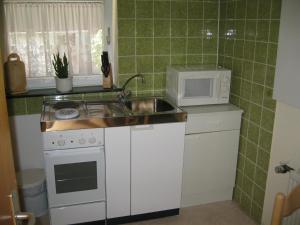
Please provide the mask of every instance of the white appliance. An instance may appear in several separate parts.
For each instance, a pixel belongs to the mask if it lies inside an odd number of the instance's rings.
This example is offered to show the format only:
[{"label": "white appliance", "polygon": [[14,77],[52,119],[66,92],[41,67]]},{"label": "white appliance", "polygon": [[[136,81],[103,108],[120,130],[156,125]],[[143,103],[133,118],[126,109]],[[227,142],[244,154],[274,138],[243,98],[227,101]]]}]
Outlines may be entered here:
[{"label": "white appliance", "polygon": [[106,216],[105,173],[104,133],[103,129],[98,128],[94,129],[68,130],[65,131],[43,132],[44,153],[46,177],[50,212],[51,225],[63,225],[87,222],[94,221],[105,220]]},{"label": "white appliance", "polygon": [[181,108],[188,113],[187,126],[186,124],[185,146],[183,170],[182,203],[183,207],[191,206],[220,201],[231,200],[235,183],[236,169],[238,153],[239,139],[242,110],[235,106],[230,104],[222,105],[195,106],[185,107]]},{"label": "white appliance", "polygon": [[229,99],[231,76],[231,71],[226,69],[213,66],[173,66],[167,68],[166,88],[166,92],[168,96],[172,100],[179,106],[203,105],[214,104],[221,104],[228,103]]}]

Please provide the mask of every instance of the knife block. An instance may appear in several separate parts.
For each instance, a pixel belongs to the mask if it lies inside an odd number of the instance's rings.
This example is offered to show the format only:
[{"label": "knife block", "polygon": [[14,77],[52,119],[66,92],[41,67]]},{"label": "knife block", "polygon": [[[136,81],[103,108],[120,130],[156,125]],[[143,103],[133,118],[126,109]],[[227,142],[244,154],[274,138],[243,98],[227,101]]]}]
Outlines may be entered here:
[{"label": "knife block", "polygon": [[109,73],[107,77],[105,77],[104,73],[103,75],[103,88],[107,89],[111,89],[113,87],[113,83],[112,68],[110,63],[109,67],[110,67]]}]

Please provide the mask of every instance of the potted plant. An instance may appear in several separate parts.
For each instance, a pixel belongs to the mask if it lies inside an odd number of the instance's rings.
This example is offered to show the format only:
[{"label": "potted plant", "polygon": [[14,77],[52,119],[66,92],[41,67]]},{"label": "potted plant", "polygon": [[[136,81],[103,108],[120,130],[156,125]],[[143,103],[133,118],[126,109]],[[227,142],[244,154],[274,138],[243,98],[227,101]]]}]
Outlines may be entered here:
[{"label": "potted plant", "polygon": [[55,76],[56,86],[57,91],[62,92],[60,93],[69,92],[72,90],[72,76],[69,76],[68,71],[68,61],[66,56],[64,52],[63,58],[60,57],[59,53],[55,54],[53,54],[53,58],[52,62],[55,72],[56,78]]}]

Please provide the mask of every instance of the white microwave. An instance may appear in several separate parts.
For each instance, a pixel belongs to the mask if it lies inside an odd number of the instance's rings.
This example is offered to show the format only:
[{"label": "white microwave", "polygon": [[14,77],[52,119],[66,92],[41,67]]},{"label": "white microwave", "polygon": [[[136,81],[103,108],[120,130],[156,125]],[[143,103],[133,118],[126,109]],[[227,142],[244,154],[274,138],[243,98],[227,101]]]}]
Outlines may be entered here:
[{"label": "white microwave", "polygon": [[229,99],[231,76],[231,71],[227,69],[214,66],[173,66],[167,68],[166,87],[166,93],[169,98],[175,103],[179,106],[203,105],[214,104],[221,104],[228,103]]}]

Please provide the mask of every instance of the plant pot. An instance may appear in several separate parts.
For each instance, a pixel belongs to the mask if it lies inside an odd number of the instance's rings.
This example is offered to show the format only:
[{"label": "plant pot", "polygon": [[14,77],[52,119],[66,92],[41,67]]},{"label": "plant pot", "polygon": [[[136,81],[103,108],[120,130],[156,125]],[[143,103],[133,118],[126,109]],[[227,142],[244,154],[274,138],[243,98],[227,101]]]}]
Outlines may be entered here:
[{"label": "plant pot", "polygon": [[69,92],[72,90],[73,85],[73,81],[72,77],[65,78],[61,79],[57,77],[55,77],[56,84],[56,88],[58,92],[64,93]]}]

